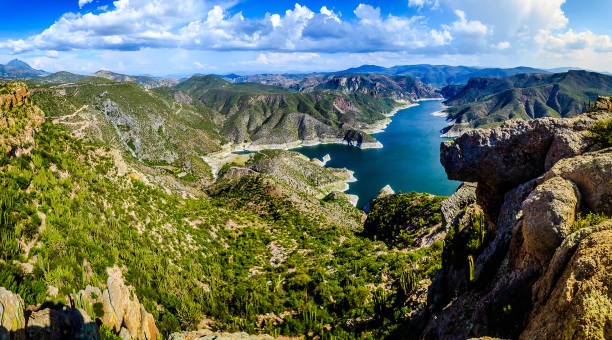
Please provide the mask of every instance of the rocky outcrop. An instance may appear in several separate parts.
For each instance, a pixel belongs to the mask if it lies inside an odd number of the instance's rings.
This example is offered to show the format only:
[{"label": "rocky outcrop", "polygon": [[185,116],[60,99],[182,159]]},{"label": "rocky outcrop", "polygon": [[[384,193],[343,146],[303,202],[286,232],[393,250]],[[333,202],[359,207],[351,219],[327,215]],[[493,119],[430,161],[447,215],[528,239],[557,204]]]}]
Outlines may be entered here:
[{"label": "rocky outcrop", "polygon": [[[538,301],[529,318],[529,322],[525,330],[521,335],[521,339],[608,339],[612,337],[612,300],[610,290],[610,269],[612,265],[612,222],[608,221],[602,224],[582,232],[583,239],[578,242],[568,239],[558,251],[547,272],[534,286]],[[569,259],[570,249],[578,246]],[[567,263],[564,267],[557,265]],[[553,279],[559,275],[558,280]]]},{"label": "rocky outcrop", "polygon": [[571,181],[558,177],[553,177],[537,187],[529,195],[522,205],[523,216],[522,235],[524,242],[523,244],[526,252],[544,263],[548,261],[556,249],[570,233],[570,228],[578,211],[581,195],[576,185]]},{"label": "rocky outcrop", "polygon": [[[475,199],[485,210],[489,218],[489,229],[478,248],[472,244],[455,252],[470,257],[470,262],[459,259],[453,264],[444,263],[436,282],[430,288],[427,325],[422,336],[427,339],[443,338],[456,339],[487,336],[528,339],[599,339],[612,337],[612,299],[610,286],[612,227],[610,219],[596,226],[584,227],[573,222],[579,212],[612,216],[612,148],[597,150],[589,131],[597,121],[612,118],[605,100],[599,100],[601,110],[569,119],[542,119],[507,123],[501,128],[468,132],[454,141],[441,146],[441,159],[450,178],[476,182]],[[469,197],[462,200],[461,189],[441,206],[445,221],[458,220],[463,212],[457,208],[470,201]],[[446,242],[445,253],[459,246],[456,238]],[[458,274],[457,264],[465,273],[465,282],[452,279]]]},{"label": "rocky outcrop", "polygon": [[26,339],[23,333],[26,323],[23,311],[25,307],[23,299],[18,295],[11,292],[0,286],[0,339],[5,340],[17,340]]},{"label": "rocky outcrop", "polygon": [[612,117],[609,113],[596,112],[569,119],[558,119],[548,118],[525,121],[521,120],[506,122],[501,128],[475,130],[469,131],[452,141],[441,143],[441,161],[450,179],[460,180],[478,183],[477,191],[480,205],[484,207],[492,222],[496,220],[505,193],[520,184],[537,177],[552,167],[559,159],[575,156],[587,150],[590,144],[589,131],[596,122]]},{"label": "rocky outcrop", "polygon": [[118,333],[125,334],[127,339],[150,340],[156,340],[159,334],[159,332],[155,324],[152,314],[148,313],[140,303],[131,286],[126,286],[118,270],[109,270],[109,277],[107,281],[107,288],[103,291],[96,287],[89,286],[82,290],[77,295],[77,299],[82,304],[90,306],[97,304],[101,304],[102,308],[102,314],[96,317],[101,323],[106,325]]},{"label": "rocky outcrop", "polygon": [[476,201],[476,183],[464,182],[460,186],[455,193],[441,203],[441,211],[443,223],[447,232],[450,227],[460,216],[460,212],[468,206]]},{"label": "rocky outcrop", "polygon": [[0,287],[0,340],[45,340],[74,339],[95,340],[100,338],[98,324],[104,324],[113,330],[125,340],[157,340],[161,335],[156,326],[152,315],[140,304],[131,287],[124,284],[119,269],[109,270],[109,277],[107,281],[107,289],[102,291],[98,288],[89,286],[70,298],[75,307],[71,308],[66,306],[58,308],[43,308],[37,309],[30,307],[26,311],[24,303],[20,296]]},{"label": "rocky outcrop", "polygon": [[85,311],[66,307],[59,309],[46,308],[38,310],[25,310],[24,300],[17,294],[11,292],[0,286],[0,339],[5,340],[47,340],[76,339],[95,340],[99,339],[98,327],[91,319]]},{"label": "rocky outcrop", "polygon": [[36,106],[32,105],[30,97],[30,92],[24,83],[16,82],[0,83],[0,152],[17,155],[26,150],[28,145],[34,142],[33,136],[38,128],[44,121],[44,113]]}]

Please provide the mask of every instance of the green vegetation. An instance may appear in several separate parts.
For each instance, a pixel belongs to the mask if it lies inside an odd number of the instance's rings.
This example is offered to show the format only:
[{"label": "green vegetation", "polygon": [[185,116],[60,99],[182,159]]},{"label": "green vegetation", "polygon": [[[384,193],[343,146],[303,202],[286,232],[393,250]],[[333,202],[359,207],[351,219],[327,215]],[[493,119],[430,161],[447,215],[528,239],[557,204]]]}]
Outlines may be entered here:
[{"label": "green vegetation", "polygon": [[570,228],[570,232],[572,233],[584,228],[596,225],[604,221],[609,218],[605,215],[601,213],[599,214],[591,212],[584,214],[579,212],[576,217]]},{"label": "green vegetation", "polygon": [[468,222],[463,225],[460,223],[452,226],[446,235],[444,242],[444,251],[442,255],[442,267],[454,266],[456,268],[466,268],[467,277],[473,280],[473,259],[478,257],[487,243],[490,234],[484,213],[471,213]]},{"label": "green vegetation", "polygon": [[[348,209],[338,203],[316,201],[319,208],[313,209],[288,199],[273,181],[260,176],[246,177],[218,184],[209,197],[183,198],[149,186],[127,176],[118,176],[111,156],[97,146],[75,140],[55,124],[46,122],[35,136],[35,146],[30,153],[17,158],[4,155],[0,161],[0,183],[4,189],[2,193],[2,254],[0,284],[20,294],[28,304],[37,304],[48,298],[63,304],[64,297],[89,285],[102,286],[106,279],[106,268],[115,265],[125,268],[124,276],[148,311],[153,313],[159,328],[164,334],[181,329],[193,329],[204,316],[215,320],[214,327],[220,330],[292,335],[312,333],[327,338],[379,338],[404,321],[407,313],[415,307],[406,305],[406,298],[414,290],[415,282],[432,277],[440,266],[441,243],[409,253],[388,249],[383,243],[360,237],[353,226],[360,223],[358,214],[346,215],[355,221],[342,225],[332,218],[334,209]],[[92,315],[100,314],[100,307],[81,300],[80,303]],[[59,288],[58,297],[47,296],[47,285]],[[23,273],[19,263],[33,263],[32,273]],[[379,310],[386,316],[373,323],[369,321]],[[269,313],[283,317],[281,322],[263,316]],[[113,334],[103,329],[103,338],[113,338]],[[25,250],[20,244],[32,245]]]},{"label": "green vegetation", "polygon": [[597,122],[593,128],[592,133],[596,142],[596,143],[600,144],[602,148],[612,147],[612,119],[608,119],[608,120]]},{"label": "green vegetation", "polygon": [[422,194],[411,192],[413,193],[392,195],[377,199],[372,203],[370,212],[364,226],[364,234],[369,237],[381,240],[392,246],[398,246],[409,247],[413,246],[417,236],[422,236],[428,234],[431,228],[435,228],[440,226],[442,221],[440,210],[440,205],[445,197]]},{"label": "green vegetation", "polygon": [[571,71],[564,73],[541,75],[535,75],[523,74],[501,79],[489,78],[472,79],[460,93],[446,102],[451,108],[447,110],[450,117],[460,123],[465,123],[472,127],[492,127],[504,121],[512,119],[529,119],[545,117],[571,117],[585,112],[590,105],[586,104],[596,100],[598,96],[610,95],[612,91],[612,76],[583,71]]}]

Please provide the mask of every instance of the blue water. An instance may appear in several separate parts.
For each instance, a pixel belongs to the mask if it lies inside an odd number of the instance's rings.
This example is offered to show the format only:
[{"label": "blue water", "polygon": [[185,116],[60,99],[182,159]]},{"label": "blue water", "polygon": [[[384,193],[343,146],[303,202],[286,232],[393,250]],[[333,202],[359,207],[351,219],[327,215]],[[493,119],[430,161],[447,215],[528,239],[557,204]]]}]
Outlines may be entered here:
[{"label": "blue water", "polygon": [[448,180],[445,172],[439,160],[439,153],[440,143],[445,140],[439,137],[440,131],[446,124],[444,118],[433,116],[432,113],[443,109],[441,101],[420,101],[420,105],[399,111],[384,132],[372,135],[384,145],[382,149],[361,149],[344,145],[335,144],[319,145],[295,149],[310,158],[321,158],[328,153],[332,159],[327,163],[327,167],[347,168],[354,171],[358,181],[350,184],[350,188],[347,193],[358,195],[359,201],[357,206],[361,208],[373,197],[377,195],[381,188],[388,184],[397,192],[424,192],[446,196],[455,192],[460,182]]}]

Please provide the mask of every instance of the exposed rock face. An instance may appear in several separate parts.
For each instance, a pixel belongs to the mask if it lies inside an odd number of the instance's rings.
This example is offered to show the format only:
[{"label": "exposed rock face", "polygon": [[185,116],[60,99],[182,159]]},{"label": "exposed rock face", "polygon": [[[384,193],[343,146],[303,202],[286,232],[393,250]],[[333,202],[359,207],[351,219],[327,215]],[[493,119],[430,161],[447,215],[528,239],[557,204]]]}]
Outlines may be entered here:
[{"label": "exposed rock face", "polygon": [[103,308],[103,315],[99,317],[101,322],[109,327],[118,333],[124,328],[126,329],[130,339],[147,340],[156,340],[159,332],[154,322],[153,316],[144,309],[139,302],[133,291],[133,288],[125,285],[121,277],[120,272],[109,270],[109,277],[107,281],[107,288],[103,291],[96,287],[89,286],[77,294],[78,298],[90,304],[101,303]]},{"label": "exposed rock face", "polygon": [[522,235],[526,252],[536,257],[542,262],[548,261],[556,249],[569,234],[569,229],[575,217],[575,213],[578,209],[581,196],[577,186],[572,182],[559,177],[553,177],[533,190],[522,204],[523,218]]},{"label": "exposed rock face", "polygon": [[34,142],[33,136],[39,125],[44,122],[44,113],[38,107],[31,104],[30,96],[30,92],[24,83],[16,82],[11,83],[0,83],[0,152],[7,153],[18,154],[24,151],[23,149],[26,144]]},{"label": "exposed rock face", "polygon": [[[0,287],[0,340],[23,340],[27,339],[38,340],[74,339],[95,340],[100,338],[98,325],[84,309],[64,307],[60,309],[53,309],[47,308],[29,311],[24,314],[24,303],[20,296]],[[102,315],[95,315],[99,322],[108,326],[116,332],[122,335],[122,339],[133,340],[157,340],[160,334],[155,324],[152,314],[148,313],[134,294],[133,288],[124,284],[119,270],[109,270],[108,288],[103,291],[96,287],[89,286],[73,297],[76,305],[88,309],[90,313],[96,314],[96,305],[100,304],[102,308]]]},{"label": "exposed rock face", "polygon": [[[612,298],[610,290],[610,269],[612,265],[612,222],[608,221],[584,233],[591,233],[582,240],[562,272],[560,277],[554,285],[547,299],[541,299],[546,302],[536,305],[531,314],[529,324],[521,335],[521,339],[610,339],[612,335],[612,325],[611,321],[612,307]],[[546,275],[539,281],[554,283],[550,281],[552,275]],[[548,271],[555,273],[557,268],[552,265]],[[556,253],[568,253],[562,249]],[[566,242],[568,246],[573,242]]]},{"label": "exposed rock face", "polygon": [[[610,118],[608,101],[598,100],[603,110],[568,119],[542,119],[525,122],[511,122],[498,129],[469,132],[441,147],[441,159],[450,178],[477,182],[476,201],[483,206],[492,222],[491,237],[474,253],[473,266],[469,270],[471,279],[465,284],[434,284],[430,290],[429,319],[423,335],[427,339],[458,339],[487,336],[528,339],[602,339],[612,337],[612,302],[610,273],[612,269],[612,220],[574,231],[572,223],[579,210],[612,216],[612,149],[594,150],[596,146],[590,139],[589,130],[596,121]],[[449,199],[445,221],[460,218],[455,206],[461,206],[459,193]],[[441,281],[452,282],[457,269],[443,265],[440,275]]]},{"label": "exposed rock face", "polygon": [[20,296],[9,291],[2,287],[0,287],[0,339],[5,340],[17,340],[26,339],[22,331],[25,327],[26,323],[23,311],[25,307],[23,300]]},{"label": "exposed rock face", "polygon": [[501,128],[469,131],[452,141],[441,144],[441,161],[450,179],[477,182],[479,201],[493,222],[495,221],[505,193],[516,186],[542,174],[557,162],[558,158],[575,156],[587,148],[589,141],[589,131],[597,121],[612,117],[607,113],[593,113],[569,119],[558,119],[548,118],[525,121],[521,120],[506,122]]},{"label": "exposed rock face", "polygon": [[442,202],[441,207],[441,211],[443,223],[447,231],[452,223],[459,217],[459,212],[466,207],[476,201],[476,183],[463,182],[454,194]]}]

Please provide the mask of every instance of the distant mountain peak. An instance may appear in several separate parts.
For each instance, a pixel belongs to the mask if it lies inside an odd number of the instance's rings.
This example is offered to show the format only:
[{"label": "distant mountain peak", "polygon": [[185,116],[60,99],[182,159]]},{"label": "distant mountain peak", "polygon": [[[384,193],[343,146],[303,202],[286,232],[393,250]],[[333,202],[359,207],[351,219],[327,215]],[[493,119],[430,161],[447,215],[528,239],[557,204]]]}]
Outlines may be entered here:
[{"label": "distant mountain peak", "polygon": [[13,59],[7,63],[7,65],[12,66],[18,66],[28,68],[28,69],[32,69],[32,67],[30,65],[23,61],[18,59]]}]

